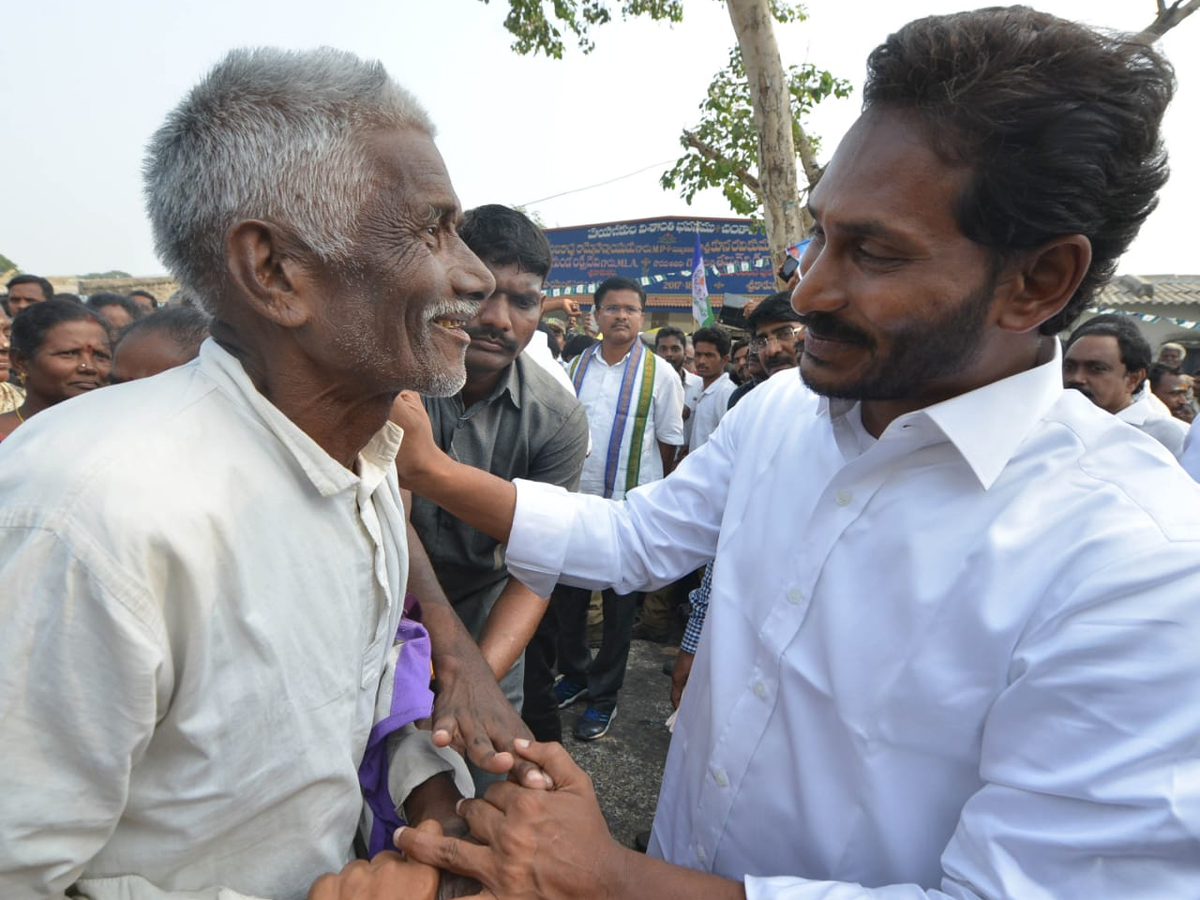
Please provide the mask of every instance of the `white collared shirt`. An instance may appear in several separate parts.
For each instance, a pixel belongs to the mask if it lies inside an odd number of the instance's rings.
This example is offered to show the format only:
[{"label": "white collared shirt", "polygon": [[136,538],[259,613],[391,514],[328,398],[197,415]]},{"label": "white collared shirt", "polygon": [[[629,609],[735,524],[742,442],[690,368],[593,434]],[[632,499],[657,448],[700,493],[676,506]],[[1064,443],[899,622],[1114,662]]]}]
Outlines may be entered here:
[{"label": "white collared shirt", "polygon": [[152,378],[95,392],[42,412],[0,445],[0,799],[0,897],[59,895],[76,881],[87,898],[160,898],[160,891],[189,891],[188,898],[305,897],[313,879],[348,862],[362,806],[357,771],[372,723],[385,655],[393,643],[407,580],[407,546],[393,463],[402,432],[389,422],[358,455],[357,474],[340,465],[256,390],[235,358],[209,340],[196,362]]},{"label": "white collared shirt", "polygon": [[1183,450],[1183,444],[1188,432],[1189,425],[1172,416],[1169,410],[1151,391],[1147,382],[1134,396],[1133,402],[1115,414],[1118,418],[1150,436],[1165,446],[1174,456],[1179,457]]},{"label": "white collared shirt", "polygon": [[731,412],[709,441],[665,480],[631,492],[621,505],[521,482],[507,560],[513,572],[536,591],[556,580],[625,592],[662,585],[715,556],[711,606],[671,744],[650,850],[672,862],[743,881],[749,900],[876,900],[1125,897],[1159,900],[1198,896],[1200,866],[1200,492],[1163,448],[1062,386],[1058,355],[1045,365],[894,420],[877,441],[863,440],[858,404],[818,399],[789,371],[760,386]]},{"label": "white collared shirt", "polygon": [[[589,424],[591,451],[585,460],[579,491],[602,496],[610,440],[628,353],[613,366],[607,364],[598,349],[590,360],[578,396],[586,411]],[[683,446],[683,388],[678,374],[666,360],[657,359],[655,369],[652,396],[640,454],[639,485],[663,478],[662,458],[657,442],[673,446]],[[640,374],[633,386],[628,420],[619,449],[617,473],[613,496],[615,500],[623,497],[634,429],[633,420],[641,381]],[[648,356],[653,352],[645,347],[644,354]]]},{"label": "white collared shirt", "polygon": [[729,398],[737,388],[728,374],[724,372],[707,387],[703,387],[693,410],[691,418],[692,427],[689,452],[694,451],[705,444],[727,411]]},{"label": "white collared shirt", "polygon": [[1181,464],[1194,480],[1200,482],[1200,428],[1197,423],[1200,423],[1200,416],[1198,416],[1189,429],[1185,439],[1183,450],[1179,459]]}]

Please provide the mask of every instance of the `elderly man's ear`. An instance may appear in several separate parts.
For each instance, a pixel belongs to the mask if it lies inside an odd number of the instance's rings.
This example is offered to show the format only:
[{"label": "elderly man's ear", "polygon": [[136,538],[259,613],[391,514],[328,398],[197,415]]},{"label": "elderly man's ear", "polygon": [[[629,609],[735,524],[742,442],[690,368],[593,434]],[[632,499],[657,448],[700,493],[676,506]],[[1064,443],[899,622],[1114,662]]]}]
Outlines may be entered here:
[{"label": "elderly man's ear", "polygon": [[227,234],[226,256],[230,280],[235,291],[255,313],[283,328],[298,328],[309,322],[313,313],[309,301],[315,294],[316,286],[311,270],[301,263],[298,248],[275,225],[258,220],[248,220],[237,223]]}]

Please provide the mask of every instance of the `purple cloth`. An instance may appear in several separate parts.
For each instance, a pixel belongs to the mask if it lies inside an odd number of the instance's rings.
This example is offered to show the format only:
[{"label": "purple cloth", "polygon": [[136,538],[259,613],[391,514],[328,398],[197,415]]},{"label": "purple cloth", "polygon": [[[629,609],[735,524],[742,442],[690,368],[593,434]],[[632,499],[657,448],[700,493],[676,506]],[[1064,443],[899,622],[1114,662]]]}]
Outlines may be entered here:
[{"label": "purple cloth", "polygon": [[406,725],[431,714],[433,693],[430,687],[431,663],[431,647],[428,632],[420,622],[420,604],[410,593],[405,599],[405,608],[396,633],[396,641],[403,644],[395,669],[390,713],[373,726],[359,771],[359,778],[365,801],[372,810],[374,821],[368,843],[368,853],[371,858],[383,850],[392,848],[391,836],[397,828],[405,823],[397,813],[388,788],[387,737]]}]

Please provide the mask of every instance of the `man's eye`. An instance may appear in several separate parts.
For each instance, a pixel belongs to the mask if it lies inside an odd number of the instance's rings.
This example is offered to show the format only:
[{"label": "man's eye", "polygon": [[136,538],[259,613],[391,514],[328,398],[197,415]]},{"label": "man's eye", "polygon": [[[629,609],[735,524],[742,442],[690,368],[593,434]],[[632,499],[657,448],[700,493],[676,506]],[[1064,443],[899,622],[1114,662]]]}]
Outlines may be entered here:
[{"label": "man's eye", "polygon": [[886,264],[899,262],[898,258],[880,254],[874,253],[864,247],[860,246],[857,249],[857,253],[860,258],[868,262],[878,264]]}]

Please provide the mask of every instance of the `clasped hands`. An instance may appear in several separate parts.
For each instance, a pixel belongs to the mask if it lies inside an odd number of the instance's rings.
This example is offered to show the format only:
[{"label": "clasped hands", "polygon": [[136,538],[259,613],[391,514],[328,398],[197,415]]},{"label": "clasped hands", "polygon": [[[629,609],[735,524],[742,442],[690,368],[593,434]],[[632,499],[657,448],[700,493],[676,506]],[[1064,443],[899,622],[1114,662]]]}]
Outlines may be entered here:
[{"label": "clasped hands", "polygon": [[500,900],[568,900],[621,896],[618,873],[623,869],[621,856],[631,853],[613,840],[599,807],[590,778],[574,762],[561,745],[536,743],[518,738],[513,749],[524,760],[542,769],[555,784],[551,790],[530,789],[509,781],[490,786],[484,799],[461,800],[458,809],[476,842],[443,835],[437,829],[404,827],[395,832],[396,845],[411,864],[425,864],[469,877],[482,884],[482,891],[472,897]]}]

